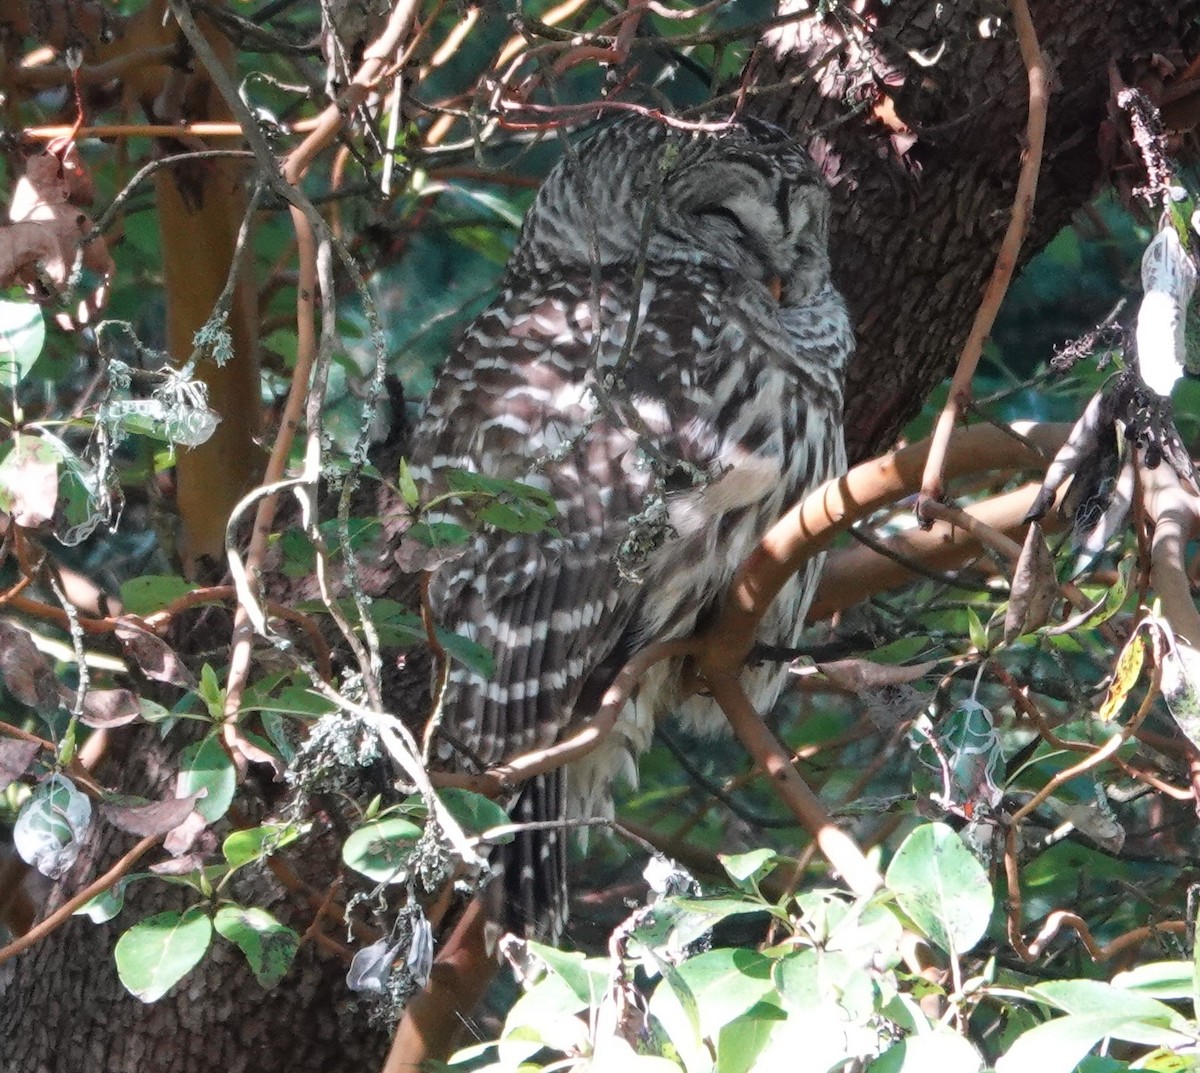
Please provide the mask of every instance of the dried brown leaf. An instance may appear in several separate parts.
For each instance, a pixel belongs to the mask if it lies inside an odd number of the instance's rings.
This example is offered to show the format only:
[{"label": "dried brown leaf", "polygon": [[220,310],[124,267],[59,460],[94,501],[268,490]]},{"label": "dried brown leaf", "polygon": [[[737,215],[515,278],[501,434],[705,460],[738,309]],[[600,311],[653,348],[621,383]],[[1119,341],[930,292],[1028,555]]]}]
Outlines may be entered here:
[{"label": "dried brown leaf", "polygon": [[0,621],[0,673],[10,693],[21,703],[42,713],[52,712],[61,706],[61,687],[48,660],[37,648],[28,632],[10,623]]},{"label": "dried brown leaf", "polygon": [[1004,627],[1004,639],[1007,644],[1023,635],[1034,631],[1048,622],[1059,594],[1059,589],[1053,556],[1046,542],[1040,525],[1035,522],[1029,525],[1026,538],[1015,569]]},{"label": "dried brown leaf", "polygon": [[111,728],[129,724],[139,718],[141,713],[138,698],[128,689],[90,689],[84,699],[83,711],[80,716],[80,721],[93,728]]},{"label": "dried brown leaf", "polygon": [[149,801],[140,798],[115,795],[102,802],[99,807],[101,814],[111,823],[120,829],[139,836],[162,835],[182,824],[194,810],[195,802],[203,794],[198,792],[182,798]]},{"label": "dried brown leaf", "polygon": [[880,690],[886,687],[910,683],[923,677],[938,665],[933,661],[910,665],[880,664],[869,660],[853,658],[816,664],[817,668],[835,685],[856,694],[871,690]]},{"label": "dried brown leaf", "polygon": [[38,743],[21,739],[0,738],[0,790],[4,789],[27,771],[33,763],[41,747]]},{"label": "dried brown leaf", "polygon": [[132,618],[122,617],[116,623],[115,632],[129,658],[134,662],[145,676],[153,680],[166,682],[186,688],[194,688],[197,684],[193,675],[171,647],[162,639]]},{"label": "dried brown leaf", "polygon": [[175,857],[179,857],[191,850],[198,839],[206,829],[208,825],[204,817],[193,808],[190,812],[183,817],[168,833],[163,844],[165,849]]}]

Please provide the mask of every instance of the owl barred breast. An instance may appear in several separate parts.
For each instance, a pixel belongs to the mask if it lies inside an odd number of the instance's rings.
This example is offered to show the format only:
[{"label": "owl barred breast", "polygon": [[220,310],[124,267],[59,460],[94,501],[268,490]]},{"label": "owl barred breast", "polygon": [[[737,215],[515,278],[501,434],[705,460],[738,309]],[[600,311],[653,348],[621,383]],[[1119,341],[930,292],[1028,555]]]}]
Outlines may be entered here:
[{"label": "owl barred breast", "polygon": [[[687,637],[717,609],[734,572],[766,529],[803,493],[844,469],[842,384],[854,338],[843,301],[828,279],[828,197],[814,166],[802,148],[767,125],[745,120],[719,130],[688,133],[640,116],[610,124],[570,151],[548,176],[525,220],[496,301],[469,326],[445,365],[413,439],[410,466],[432,496],[446,487],[442,470],[459,468],[523,481],[552,495],[559,510],[552,533],[479,532],[464,555],[442,566],[431,582],[431,602],[442,624],[469,636],[495,657],[492,678],[455,664],[444,695],[437,757],[452,768],[473,771],[553,743],[593,714],[606,687],[629,655],[658,638]],[[580,762],[527,782],[510,809],[517,823],[612,813],[610,783],[649,743],[655,719],[673,712],[705,730],[725,726],[711,699],[680,696],[680,665],[662,662],[649,672],[602,747]],[[542,937],[559,933],[565,910],[565,832],[545,828],[524,833],[501,851],[493,891],[510,929]],[[815,561],[786,587],[763,622],[758,640],[775,645],[795,645],[821,564]],[[760,712],[775,703],[785,675],[777,665],[747,668],[743,683]]]}]

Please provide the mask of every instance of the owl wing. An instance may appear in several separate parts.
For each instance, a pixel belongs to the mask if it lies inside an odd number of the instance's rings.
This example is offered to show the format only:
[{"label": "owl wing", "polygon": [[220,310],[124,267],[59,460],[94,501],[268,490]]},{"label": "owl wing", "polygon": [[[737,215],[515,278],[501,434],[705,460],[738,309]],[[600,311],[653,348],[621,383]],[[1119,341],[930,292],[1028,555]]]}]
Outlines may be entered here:
[{"label": "owl wing", "polygon": [[[633,280],[608,280],[598,295],[602,328],[597,346],[589,279],[563,279],[525,294],[510,289],[469,327],[444,369],[413,443],[410,465],[435,494],[445,486],[439,471],[458,468],[523,481],[551,495],[558,507],[554,533],[479,532],[461,557],[441,567],[430,589],[440,623],[461,632],[492,653],[495,671],[489,679],[458,663],[452,667],[443,706],[443,729],[464,756],[486,766],[553,742],[570,722],[587,677],[615,648],[635,613],[639,586],[619,566],[619,552],[660,477],[667,483],[711,470],[729,450],[715,430],[713,379],[749,354],[733,355],[727,347],[729,311],[721,301],[720,281],[697,273],[658,278],[650,274],[641,282],[635,327],[631,332]],[[597,398],[596,373],[618,372],[624,384],[609,391],[616,414]],[[471,504],[462,504],[451,513],[461,523]]]},{"label": "owl wing", "polygon": [[[462,556],[440,567],[429,590],[439,622],[471,638],[494,657],[494,673],[488,678],[459,663],[451,667],[442,706],[442,759],[476,770],[552,743],[589,711],[631,650],[664,627],[688,633],[702,605],[714,598],[707,558],[729,558],[703,504],[713,498],[724,516],[745,513],[736,489],[746,484],[743,462],[768,460],[749,497],[779,487],[781,471],[769,461],[783,451],[780,426],[797,418],[779,413],[781,375],[763,376],[767,366],[785,364],[792,346],[777,317],[758,322],[754,311],[768,308],[765,289],[750,302],[737,301],[746,283],[704,269],[675,267],[661,275],[649,269],[642,281],[610,272],[593,300],[590,276],[564,277],[524,289],[511,287],[469,327],[444,367],[410,452],[411,471],[435,494],[446,489],[445,470],[462,469],[527,482],[552,496],[558,508],[554,533],[478,532]],[[494,860],[504,879],[490,888],[510,929],[543,936],[558,935],[566,906],[565,838],[543,825],[520,833]],[[564,775],[560,769],[530,780],[509,809],[518,824],[564,819]],[[644,522],[648,502],[664,491],[677,529],[669,555],[657,554]],[[769,380],[765,419],[744,421],[731,416]],[[641,587],[622,567],[641,544],[649,545],[647,580]],[[469,523],[469,504],[460,504],[446,519]],[[639,622],[651,594],[658,611]],[[597,376],[614,384],[609,390],[597,389]]]}]

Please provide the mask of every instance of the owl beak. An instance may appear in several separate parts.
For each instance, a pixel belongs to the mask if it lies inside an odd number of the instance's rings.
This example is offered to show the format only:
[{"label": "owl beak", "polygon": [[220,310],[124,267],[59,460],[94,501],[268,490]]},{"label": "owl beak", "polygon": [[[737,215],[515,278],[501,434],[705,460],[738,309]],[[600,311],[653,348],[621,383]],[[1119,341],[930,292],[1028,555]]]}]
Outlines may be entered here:
[{"label": "owl beak", "polygon": [[781,301],[782,293],[782,279],[778,276],[772,276],[766,282],[766,286],[771,294],[777,302]]}]

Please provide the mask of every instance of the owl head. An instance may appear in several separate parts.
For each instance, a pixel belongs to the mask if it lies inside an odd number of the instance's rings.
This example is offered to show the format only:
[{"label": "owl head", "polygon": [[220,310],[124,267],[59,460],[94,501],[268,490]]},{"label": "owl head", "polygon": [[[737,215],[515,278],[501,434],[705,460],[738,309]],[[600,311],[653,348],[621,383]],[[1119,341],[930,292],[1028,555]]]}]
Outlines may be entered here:
[{"label": "owl head", "polygon": [[802,147],[768,124],[745,119],[718,130],[684,131],[651,118],[639,116],[621,120],[598,131],[565,156],[549,174],[527,216],[510,264],[521,272],[553,273],[555,269],[631,265],[668,266],[673,263],[707,264],[726,268],[779,290],[783,304],[799,304],[828,280],[828,194],[817,169]]}]

